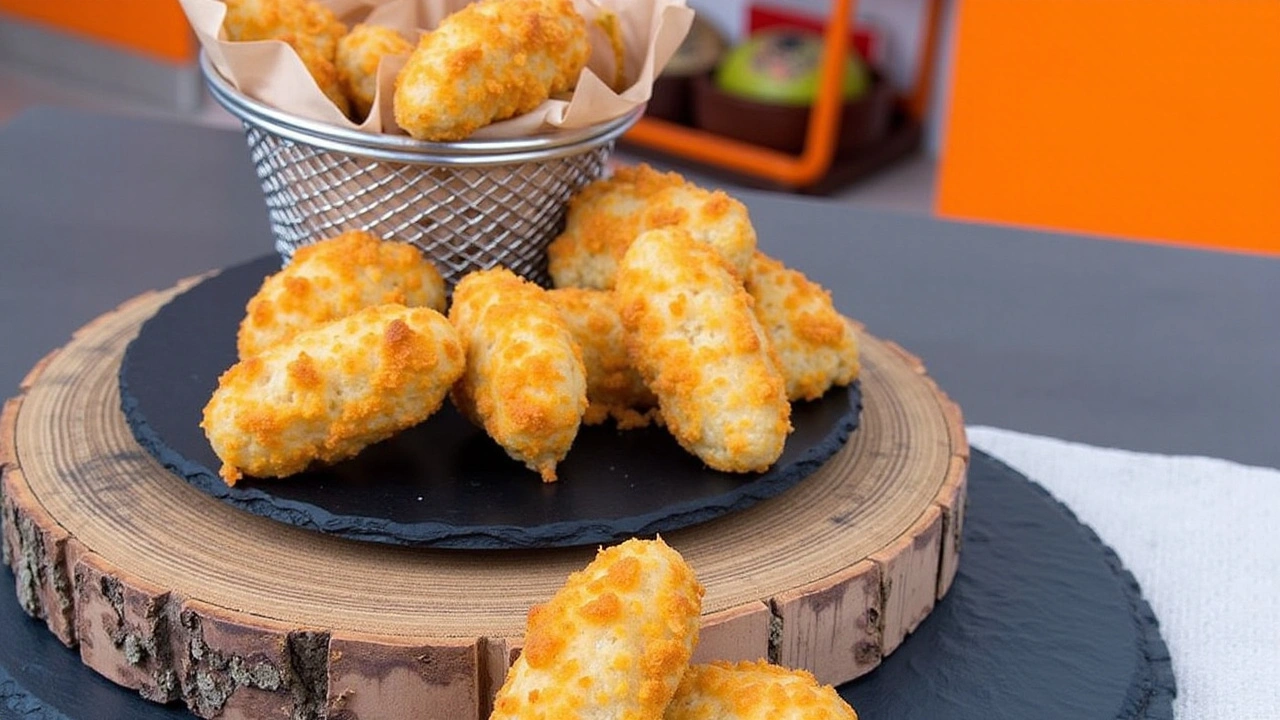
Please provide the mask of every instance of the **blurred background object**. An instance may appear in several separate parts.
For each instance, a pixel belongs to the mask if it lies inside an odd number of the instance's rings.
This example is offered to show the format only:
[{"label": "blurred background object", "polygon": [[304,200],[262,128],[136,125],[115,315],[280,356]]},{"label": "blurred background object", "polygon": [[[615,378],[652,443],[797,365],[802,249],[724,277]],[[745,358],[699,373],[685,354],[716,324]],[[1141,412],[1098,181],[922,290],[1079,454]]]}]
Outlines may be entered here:
[{"label": "blurred background object", "polygon": [[726,36],[706,15],[698,13],[685,40],[654,83],[653,94],[646,111],[647,116],[687,125],[693,125],[693,95],[695,78],[712,74],[729,47]]},{"label": "blurred background object", "polygon": [[[786,27],[758,30],[724,56],[713,74],[700,76],[694,84],[692,125],[714,133],[786,153],[799,154],[805,149],[811,108],[820,90],[820,65],[823,43],[821,34],[809,30]],[[882,141],[889,129],[896,93],[886,80],[855,52],[848,52],[839,86],[841,110],[833,154],[836,162]]]},{"label": "blurred background object", "polygon": [[[681,72],[683,101],[692,107],[642,120],[626,138],[643,152],[699,164],[728,180],[765,188],[829,195],[915,155],[922,143],[944,25],[945,0],[881,3],[890,12],[877,21],[874,0],[832,0],[828,2],[746,2],[692,3],[707,23],[721,26],[728,43],[714,68],[700,73]],[[907,37],[915,44],[911,67],[890,61],[896,37]],[[904,16],[904,7],[916,10]]]}]

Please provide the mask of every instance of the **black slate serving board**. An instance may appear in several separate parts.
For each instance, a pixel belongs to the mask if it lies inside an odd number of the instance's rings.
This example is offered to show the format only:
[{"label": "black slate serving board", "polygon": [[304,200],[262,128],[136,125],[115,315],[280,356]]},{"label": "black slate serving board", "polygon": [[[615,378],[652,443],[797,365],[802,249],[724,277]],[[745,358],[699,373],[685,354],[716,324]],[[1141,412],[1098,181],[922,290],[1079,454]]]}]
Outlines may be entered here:
[{"label": "black slate serving board", "polygon": [[[838,689],[865,720],[1171,720],[1175,685],[1170,659],[1156,621],[1136,582],[1111,550],[1040,487],[985,454],[974,451],[969,476],[969,503],[959,571],[951,590],[919,628],[875,671]],[[192,717],[179,707],[155,705],[105,680],[80,663],[77,651],[63,647],[42,624],[23,615],[13,592],[0,593],[0,720],[167,720]]]},{"label": "black slate serving board", "polygon": [[120,373],[122,408],[137,441],[167,468],[209,495],[253,513],[303,528],[360,540],[402,545],[478,549],[588,545],[678,529],[734,512],[781,493],[815,471],[841,447],[857,426],[862,399],[857,385],[834,389],[816,401],[793,404],[792,431],[780,460],[765,473],[731,474],[711,470],[679,447],[665,430],[655,427],[620,432],[611,424],[582,428],[566,460],[559,467],[560,482],[548,484],[510,458],[478,428],[464,419],[449,403],[427,421],[365,451],[353,459],[281,480],[244,479],[230,488],[216,475],[220,464],[198,424],[219,375],[236,361],[235,336],[247,302],[268,274],[279,270],[278,256],[267,256],[208,278],[171,300],[146,322],[125,353]]}]

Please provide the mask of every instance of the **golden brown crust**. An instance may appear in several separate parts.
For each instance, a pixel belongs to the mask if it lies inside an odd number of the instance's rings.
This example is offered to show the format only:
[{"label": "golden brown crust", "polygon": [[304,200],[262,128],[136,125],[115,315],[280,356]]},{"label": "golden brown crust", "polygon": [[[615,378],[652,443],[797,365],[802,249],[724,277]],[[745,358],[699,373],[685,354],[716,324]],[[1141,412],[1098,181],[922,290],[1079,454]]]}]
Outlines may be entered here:
[{"label": "golden brown crust", "polygon": [[480,0],[446,17],[437,28],[423,36],[396,80],[394,100],[395,121],[414,138],[435,141],[461,140],[487,124],[531,111],[552,95],[572,88],[590,53],[585,19],[577,13],[571,0]]},{"label": "golden brown crust", "polygon": [[414,45],[393,29],[360,23],[338,41],[335,59],[338,80],[345,95],[350,99],[357,120],[367,117],[374,103],[377,87],[377,72],[380,61],[385,56],[409,55],[413,50]]},{"label": "golden brown crust", "polygon": [[565,230],[548,247],[549,271],[556,287],[612,288],[616,265],[632,241],[641,231],[641,217],[649,199],[660,190],[684,182],[676,172],[660,173],[646,164],[619,167],[612,176],[590,183],[571,198],[567,209]]},{"label": "golden brown crust", "polygon": [[722,254],[738,274],[745,273],[756,245],[756,235],[744,205],[721,191],[711,191],[694,185],[675,172],[660,173],[644,163],[637,166],[619,168],[612,177],[591,183],[571,199],[564,232],[551,243],[548,249],[549,271],[557,287],[613,288],[618,264],[635,238],[645,230],[677,226],[687,231],[696,239],[710,245]]},{"label": "golden brown crust", "polygon": [[626,429],[648,425],[656,411],[657,399],[632,365],[627,353],[624,334],[613,292],[576,288],[548,290],[547,296],[556,307],[581,350],[586,374],[588,405],[583,421],[587,425],[601,424],[609,417],[614,418],[619,428]]},{"label": "golden brown crust", "polygon": [[534,607],[529,614],[524,648],[496,697],[491,720],[583,720],[601,718],[624,720],[657,719],[668,703],[688,663],[698,635],[703,589],[682,557],[660,539],[651,541],[633,539],[599,552],[593,563],[570,576],[563,587],[545,604]]},{"label": "golden brown crust", "polygon": [[346,32],[346,28],[332,10],[312,0],[225,0],[227,12],[222,25],[228,39],[243,41],[252,40],[279,39],[312,47],[323,56],[333,58],[339,38]]},{"label": "golden brown crust", "polygon": [[456,333],[446,319],[433,309],[387,304],[364,309],[346,317],[296,334],[293,338],[234,365],[219,378],[219,385],[204,410],[201,426],[223,464],[221,475],[231,485],[244,474],[260,477],[282,477],[302,471],[313,461],[330,463],[356,455],[363,448],[425,420],[440,407],[447,392],[463,371],[465,356]]},{"label": "golden brown crust", "polygon": [[820,686],[811,673],[803,670],[790,670],[762,661],[729,663],[723,662],[692,666],[687,670],[673,699],[663,715],[664,720],[857,720],[857,714],[838,694],[832,686]]},{"label": "golden brown crust", "polygon": [[288,44],[296,51],[309,72],[325,95],[346,115],[350,110],[346,95],[342,90],[334,62],[338,41],[346,32],[346,28],[333,11],[313,0],[226,0],[227,12],[222,26],[227,39],[234,41],[279,40]]},{"label": "golden brown crust", "polygon": [[786,267],[780,262],[757,250],[745,279],[745,287],[754,299],[755,312],[776,350],[790,400],[811,400],[820,397],[833,385],[847,385],[858,377],[859,363],[856,336],[850,323],[835,309],[829,292],[800,272]]},{"label": "golden brown crust", "polygon": [[522,462],[548,482],[556,480],[556,466],[569,451],[587,407],[586,375],[580,350],[567,326],[543,289],[503,268],[468,273],[456,286],[449,316],[463,341],[467,355],[466,371],[451,395],[457,408],[480,425],[513,458]]},{"label": "golden brown crust", "polygon": [[763,471],[779,458],[790,429],[790,406],[772,348],[752,309],[752,300],[725,261],[715,250],[679,229],[649,230],[636,239],[622,260],[617,276],[617,300],[631,359],[657,397],[664,422],[679,443],[714,469],[736,472]]},{"label": "golden brown crust", "polygon": [[236,339],[240,359],[247,358],[291,337],[298,332],[350,314],[363,308],[386,303],[395,303],[413,307],[429,307],[440,312],[445,310],[444,280],[432,263],[414,246],[399,242],[383,241],[364,231],[349,231],[338,236],[299,248],[288,266],[265,280],[259,291],[249,301]]}]

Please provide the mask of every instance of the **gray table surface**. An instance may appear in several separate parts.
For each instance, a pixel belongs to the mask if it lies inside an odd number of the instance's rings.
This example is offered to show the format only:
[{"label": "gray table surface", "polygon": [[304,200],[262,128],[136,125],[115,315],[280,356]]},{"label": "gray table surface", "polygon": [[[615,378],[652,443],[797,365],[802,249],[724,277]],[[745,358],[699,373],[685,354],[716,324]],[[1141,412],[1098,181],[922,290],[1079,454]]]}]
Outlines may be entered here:
[{"label": "gray table surface", "polygon": [[[875,211],[841,203],[732,189],[749,206],[762,248],[831,289],[838,305],[881,337],[892,339],[923,358],[940,385],[960,403],[968,421],[1106,446],[1154,452],[1207,455],[1280,468],[1280,259],[1196,251]],[[177,279],[272,252],[265,210],[241,134],[165,121],[42,108],[25,112],[0,129],[0,396],[11,395],[30,366],[92,318],[142,291],[171,286]]]}]

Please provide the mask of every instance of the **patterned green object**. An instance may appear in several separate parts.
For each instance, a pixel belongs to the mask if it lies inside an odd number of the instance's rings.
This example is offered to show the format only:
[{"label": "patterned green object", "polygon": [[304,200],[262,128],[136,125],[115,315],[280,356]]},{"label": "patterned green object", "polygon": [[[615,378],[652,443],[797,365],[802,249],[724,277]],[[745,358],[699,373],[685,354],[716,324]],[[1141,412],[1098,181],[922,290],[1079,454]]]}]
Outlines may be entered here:
[{"label": "patterned green object", "polygon": [[[812,105],[817,93],[822,55],[824,47],[822,36],[811,32],[787,29],[762,31],[731,49],[717,68],[715,78],[717,86],[726,93],[756,102],[797,106]],[[843,97],[846,102],[856,100],[864,94],[870,85],[869,71],[854,52],[847,57],[843,81]]]}]

